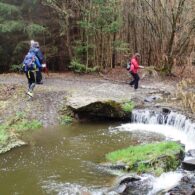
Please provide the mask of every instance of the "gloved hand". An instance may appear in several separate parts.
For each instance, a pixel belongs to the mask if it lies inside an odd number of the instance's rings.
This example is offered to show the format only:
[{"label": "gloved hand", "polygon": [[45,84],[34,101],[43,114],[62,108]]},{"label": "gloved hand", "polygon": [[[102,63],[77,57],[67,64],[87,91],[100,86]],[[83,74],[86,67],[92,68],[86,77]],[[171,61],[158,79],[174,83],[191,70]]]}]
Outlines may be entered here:
[{"label": "gloved hand", "polygon": [[42,64],[42,68],[45,68],[46,66],[46,64]]}]

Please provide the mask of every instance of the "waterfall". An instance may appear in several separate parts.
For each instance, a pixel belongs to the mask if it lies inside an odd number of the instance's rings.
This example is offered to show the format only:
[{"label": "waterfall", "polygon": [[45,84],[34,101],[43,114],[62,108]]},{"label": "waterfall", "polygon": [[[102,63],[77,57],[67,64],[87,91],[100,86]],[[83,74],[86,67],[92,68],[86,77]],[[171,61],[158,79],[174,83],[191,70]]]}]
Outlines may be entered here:
[{"label": "waterfall", "polygon": [[158,133],[162,134],[167,137],[165,138],[170,138],[174,140],[178,140],[185,145],[186,152],[187,151],[191,149],[195,149],[195,123],[194,123],[184,115],[173,112],[167,113],[148,110],[134,110],[132,113],[132,123],[124,124],[117,128],[122,131],[146,131]]},{"label": "waterfall", "polygon": [[[194,123],[184,115],[174,112],[165,112],[146,110],[134,110],[132,113],[131,123],[121,125],[121,126],[117,127],[117,130],[122,131],[129,131],[133,132],[136,131],[140,132],[145,131],[152,132],[164,135],[168,139],[176,140],[180,142],[185,145],[185,150],[187,151],[195,148],[195,123]],[[147,194],[150,195],[161,194],[167,191],[175,186],[179,184],[179,182],[183,176],[183,174],[179,172],[171,172],[162,174],[160,177],[152,179],[152,190]]]},{"label": "waterfall", "polygon": [[183,174],[181,173],[171,172],[167,172],[169,173],[163,173],[160,177],[156,178],[153,179],[153,188],[148,194],[148,195],[165,194],[165,192],[173,188],[178,185],[180,181],[183,176]]}]

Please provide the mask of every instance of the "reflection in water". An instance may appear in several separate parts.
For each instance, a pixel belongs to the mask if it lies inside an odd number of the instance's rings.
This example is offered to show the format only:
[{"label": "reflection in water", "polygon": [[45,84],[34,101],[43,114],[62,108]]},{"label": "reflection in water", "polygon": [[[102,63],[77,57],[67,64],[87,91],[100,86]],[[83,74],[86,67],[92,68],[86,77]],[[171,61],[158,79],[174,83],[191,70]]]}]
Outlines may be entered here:
[{"label": "reflection in water", "polygon": [[147,136],[140,136],[140,134],[134,134],[127,132],[114,131],[110,124],[83,124],[85,123],[66,127],[44,129],[38,132],[33,133],[25,138],[31,145],[15,149],[10,152],[0,156],[0,194],[26,194],[30,195],[53,194],[79,194],[84,194],[90,191],[96,194],[110,186],[114,177],[114,173],[106,171],[100,168],[98,164],[105,161],[105,154],[114,150],[144,142],[146,143],[155,140],[159,140],[163,138],[153,134],[147,134]]}]

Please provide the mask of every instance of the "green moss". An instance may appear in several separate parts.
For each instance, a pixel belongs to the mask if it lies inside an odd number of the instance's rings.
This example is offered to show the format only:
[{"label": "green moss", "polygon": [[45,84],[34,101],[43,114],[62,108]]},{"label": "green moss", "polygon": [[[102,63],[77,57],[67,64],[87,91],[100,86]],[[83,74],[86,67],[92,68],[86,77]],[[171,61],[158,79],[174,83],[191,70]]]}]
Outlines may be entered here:
[{"label": "green moss", "polygon": [[178,155],[176,155],[184,152],[182,145],[176,142],[162,142],[160,143],[155,143],[143,145],[135,146],[131,146],[125,149],[120,150],[112,152],[106,155],[106,159],[112,162],[113,163],[120,162],[118,161],[123,162],[127,164],[128,166],[128,170],[133,171],[140,173],[147,172],[152,172],[157,175],[165,171],[168,171],[176,169],[179,164],[180,164]]},{"label": "green moss", "polygon": [[4,144],[7,140],[9,138],[9,134],[6,130],[6,126],[4,125],[0,125],[0,144]]},{"label": "green moss", "polygon": [[61,115],[60,122],[63,126],[64,125],[71,124],[73,122],[73,118],[71,116],[67,115],[63,115],[62,117]]},{"label": "green moss", "polygon": [[42,127],[42,123],[40,121],[36,120],[30,120],[26,118],[26,114],[22,112],[18,112],[15,117],[9,118],[11,119],[7,122],[6,126],[7,125],[6,129],[10,129],[8,130],[14,132],[18,133],[23,132],[27,130],[31,130],[40,128]]},{"label": "green moss", "polygon": [[30,120],[26,119],[25,114],[26,113],[18,112],[15,117],[10,118],[8,122],[4,124],[0,125],[0,144],[5,144],[6,142],[11,136],[20,134],[21,133],[28,130],[32,130],[37,129],[41,127],[42,127],[42,123],[36,120]]},{"label": "green moss", "polygon": [[121,105],[122,108],[124,112],[129,113],[131,113],[134,107],[135,106],[133,102],[129,101],[130,102],[126,102]]},{"label": "green moss", "polygon": [[23,132],[27,130],[31,130],[41,128],[42,126],[41,122],[40,122],[36,120],[28,121],[30,120],[24,119],[11,126],[11,129],[14,129],[16,133],[17,132]]}]

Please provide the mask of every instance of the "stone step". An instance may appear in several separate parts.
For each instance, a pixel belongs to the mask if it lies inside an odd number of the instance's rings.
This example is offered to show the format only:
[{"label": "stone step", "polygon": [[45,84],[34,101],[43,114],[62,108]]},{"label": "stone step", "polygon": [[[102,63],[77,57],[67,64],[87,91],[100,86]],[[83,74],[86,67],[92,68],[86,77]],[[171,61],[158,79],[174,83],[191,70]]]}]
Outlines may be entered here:
[{"label": "stone step", "polygon": [[193,171],[195,170],[195,159],[192,159],[184,161],[182,163],[182,168],[186,170]]}]

